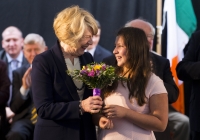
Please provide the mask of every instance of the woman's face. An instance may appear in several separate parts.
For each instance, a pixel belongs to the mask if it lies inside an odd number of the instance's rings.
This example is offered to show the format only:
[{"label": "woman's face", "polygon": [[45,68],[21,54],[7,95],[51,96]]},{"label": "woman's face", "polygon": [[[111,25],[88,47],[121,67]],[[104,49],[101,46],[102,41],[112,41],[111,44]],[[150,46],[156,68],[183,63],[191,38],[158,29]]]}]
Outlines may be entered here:
[{"label": "woman's face", "polygon": [[76,50],[77,54],[81,55],[85,53],[84,52],[88,46],[93,44],[92,38],[93,36],[92,31],[88,28],[87,28],[84,33],[82,37],[79,41],[79,43]]},{"label": "woman's face", "polygon": [[127,53],[128,55],[127,48],[124,44],[124,40],[123,37],[119,36],[116,37],[115,46],[115,50],[114,48],[113,52],[115,56],[117,61],[117,65],[120,67],[123,67],[125,69],[127,68],[127,64],[126,66],[128,58]]},{"label": "woman's face", "polygon": [[84,54],[84,53],[86,49],[90,44],[91,46],[93,42],[92,39],[92,35],[93,37],[92,31],[88,28],[87,28],[84,33],[81,39],[78,41],[78,45],[75,47],[68,46],[64,47],[63,46],[64,51],[69,53],[70,54],[74,56],[78,56],[77,57]]}]

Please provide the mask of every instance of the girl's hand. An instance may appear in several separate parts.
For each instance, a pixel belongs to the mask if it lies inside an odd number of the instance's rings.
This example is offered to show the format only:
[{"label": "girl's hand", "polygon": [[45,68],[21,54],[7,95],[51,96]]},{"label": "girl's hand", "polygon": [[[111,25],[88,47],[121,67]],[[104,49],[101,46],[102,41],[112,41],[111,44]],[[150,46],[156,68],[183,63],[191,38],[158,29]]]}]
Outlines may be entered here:
[{"label": "girl's hand", "polygon": [[128,109],[121,106],[115,105],[105,105],[107,106],[103,107],[103,114],[108,118],[124,118],[126,115],[126,111],[127,113]]},{"label": "girl's hand", "polygon": [[113,124],[112,120],[109,119],[103,116],[102,116],[99,121],[99,127],[102,129],[112,129],[113,128]]}]

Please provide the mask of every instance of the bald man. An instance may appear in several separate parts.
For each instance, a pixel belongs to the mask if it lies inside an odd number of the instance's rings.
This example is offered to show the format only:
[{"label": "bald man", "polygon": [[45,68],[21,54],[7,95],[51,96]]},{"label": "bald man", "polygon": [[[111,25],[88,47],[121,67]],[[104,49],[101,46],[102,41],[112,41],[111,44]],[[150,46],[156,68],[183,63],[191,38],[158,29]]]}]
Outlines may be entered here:
[{"label": "bald man", "polygon": [[[2,46],[3,50],[0,51],[0,59],[7,63],[8,65],[8,72],[10,80],[12,81],[12,71],[17,68],[21,66],[22,65],[27,63],[26,59],[23,56],[22,48],[23,46],[23,40],[22,33],[18,28],[13,26],[8,26],[2,33]],[[15,61],[17,64],[14,66],[13,67],[12,61]]]},{"label": "bald man", "polygon": [[[11,83],[12,81],[12,74],[13,70],[14,70],[20,67],[24,64],[26,64],[28,63],[26,59],[24,58],[22,50],[23,44],[23,38],[22,33],[18,28],[13,26],[8,26],[2,33],[2,46],[3,50],[0,51],[0,59],[4,61],[7,64],[8,68],[8,75],[10,79]],[[10,101],[12,96],[11,92],[12,87],[10,87],[10,97],[8,101],[8,106],[10,103]]]},{"label": "bald man", "polygon": [[136,19],[134,20],[133,20],[129,22],[128,21],[125,25],[125,27],[133,27],[141,29],[146,33],[147,39],[149,43],[150,49],[151,51],[153,48],[153,41],[155,33],[155,30],[151,23],[145,21],[141,19]]},{"label": "bald man", "polygon": [[23,44],[23,40],[21,31],[17,28],[13,26],[11,26],[7,28],[3,31],[2,36],[3,40],[2,41],[2,46],[5,51],[11,56],[9,57],[15,58],[13,59],[17,58],[20,53],[20,52],[22,49]]},{"label": "bald man", "polygon": [[[169,116],[168,126],[170,130],[170,134],[167,135],[172,137],[171,138],[171,139],[176,140],[189,140],[189,119],[187,116],[176,111],[170,104],[175,102],[177,100],[179,93],[178,89],[173,79],[172,73],[171,73],[169,60],[159,55],[152,51],[153,45],[153,41],[155,33],[155,30],[151,23],[141,19],[135,19],[125,24],[125,27],[133,27],[142,29],[145,33],[147,37],[147,41],[148,40],[151,53],[153,68],[154,73],[162,79],[164,83],[164,85],[168,93],[169,109],[169,113],[168,118]],[[116,64],[116,61],[114,55],[112,56],[104,59],[103,61],[107,63],[107,64],[114,65]],[[155,133],[155,136],[162,135],[161,133]],[[162,137],[163,140],[166,137]]]},{"label": "bald man", "polygon": [[[22,51],[23,43],[23,37],[22,33],[17,27],[13,26],[8,26],[2,33],[2,46],[3,50],[0,51],[0,59],[4,61],[7,65],[8,75],[11,82],[12,84],[13,72],[14,70],[22,66],[23,65],[28,63],[24,56]],[[7,102],[6,112],[7,120],[11,122],[14,115],[9,106],[10,106],[10,102],[12,97],[12,85],[10,85],[10,92],[9,99]]]}]

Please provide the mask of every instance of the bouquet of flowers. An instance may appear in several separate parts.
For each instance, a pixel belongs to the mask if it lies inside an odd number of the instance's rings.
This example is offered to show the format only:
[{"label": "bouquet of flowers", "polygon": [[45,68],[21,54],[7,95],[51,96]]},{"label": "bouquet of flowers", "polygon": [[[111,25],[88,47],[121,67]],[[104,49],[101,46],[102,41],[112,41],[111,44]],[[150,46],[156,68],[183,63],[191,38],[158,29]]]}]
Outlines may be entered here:
[{"label": "bouquet of flowers", "polygon": [[107,65],[104,63],[90,63],[92,64],[88,64],[81,69],[82,70],[67,71],[68,75],[69,75],[73,78],[81,81],[87,85],[91,88],[93,89],[93,96],[100,96],[100,90],[105,87],[107,86],[111,86],[114,81],[116,80],[123,79],[123,78],[116,75],[115,72],[115,68],[112,66]]}]

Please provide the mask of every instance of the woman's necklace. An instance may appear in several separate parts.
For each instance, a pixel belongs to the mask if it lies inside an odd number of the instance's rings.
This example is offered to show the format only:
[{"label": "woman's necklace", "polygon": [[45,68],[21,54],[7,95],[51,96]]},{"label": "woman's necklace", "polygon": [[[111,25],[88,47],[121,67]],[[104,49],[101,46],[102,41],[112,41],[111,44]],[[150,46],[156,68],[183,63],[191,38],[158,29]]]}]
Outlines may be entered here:
[{"label": "woman's necklace", "polygon": [[[84,89],[85,85],[82,81],[82,85],[81,88],[78,88],[77,85],[76,86],[74,79],[73,82],[74,80],[74,84],[75,86],[77,91],[80,91]],[[67,57],[66,59],[63,51],[62,49],[62,51],[63,55],[65,64],[68,69],[69,69],[67,64],[66,61]],[[80,65],[80,61],[78,57],[79,63]],[[69,60],[71,61],[70,58]],[[74,64],[73,63],[73,65],[74,65]]]}]

